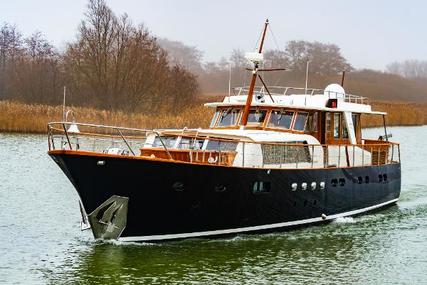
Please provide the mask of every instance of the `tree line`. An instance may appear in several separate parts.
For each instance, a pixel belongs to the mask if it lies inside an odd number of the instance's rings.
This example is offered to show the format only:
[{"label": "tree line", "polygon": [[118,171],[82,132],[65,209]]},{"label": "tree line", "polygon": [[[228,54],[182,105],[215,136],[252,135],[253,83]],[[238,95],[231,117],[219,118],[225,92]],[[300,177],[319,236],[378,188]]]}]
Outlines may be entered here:
[{"label": "tree line", "polygon": [[[397,101],[427,102],[427,62],[415,60],[393,63],[387,66],[386,72],[364,69],[356,70],[341,53],[340,49],[337,45],[317,42],[299,41],[290,41],[281,49],[266,49],[264,55],[265,59],[263,65],[268,68],[272,67],[285,68],[285,72],[276,72],[264,73],[263,77],[268,85],[276,85],[301,87],[305,85],[305,74],[307,65],[309,61],[309,87],[322,88],[331,83],[340,83],[342,71],[347,71],[344,86],[347,92],[363,95],[374,100]],[[204,93],[217,94],[224,94],[228,92],[228,84],[230,73],[232,86],[241,86],[248,85],[250,76],[246,70],[248,63],[242,50],[233,50],[229,58],[223,58],[215,62],[202,62],[203,53],[195,47],[187,46],[179,42],[162,39],[159,43],[167,51],[170,62],[180,63],[197,75],[199,84]]]},{"label": "tree line", "polygon": [[143,25],[134,25],[127,15],[116,16],[103,0],[90,0],[85,17],[78,28],[77,39],[67,45],[65,51],[60,52],[47,41],[39,31],[25,39],[15,26],[5,23],[0,28],[0,99],[15,100],[29,103],[62,104],[62,87],[67,86],[67,101],[71,104],[82,106],[89,106],[111,110],[138,111],[154,110],[172,112],[178,112],[194,99],[198,92],[198,85],[196,77],[181,65],[169,63],[167,53]]},{"label": "tree line", "polygon": [[[286,73],[271,73],[265,76],[271,84],[277,85],[278,84],[285,85],[291,83],[298,83],[305,78],[304,74],[306,69],[307,62],[310,62],[310,74],[319,77],[328,77],[339,74],[343,71],[352,71],[353,68],[343,56],[338,46],[334,44],[328,44],[317,42],[301,41],[290,41],[285,45],[283,49],[267,49],[264,55],[263,67],[271,68],[274,67],[287,69]],[[248,61],[246,60],[244,51],[239,49],[233,50],[229,58],[223,58],[216,62],[202,62],[203,53],[194,47],[187,46],[179,42],[162,39],[159,42],[164,49],[168,51],[169,61],[181,64],[196,74],[202,89],[206,92],[223,92],[227,87],[230,73],[231,73],[232,85],[246,85],[249,77],[246,68],[250,66]]]},{"label": "tree line", "polygon": [[426,79],[427,77],[427,61],[419,60],[406,60],[402,62],[394,62],[388,65],[387,64],[386,70],[390,73],[396,74],[404,77],[407,78],[419,80]]},{"label": "tree line", "polygon": [[[248,85],[250,76],[245,69],[250,66],[243,51],[238,49],[233,50],[230,56],[213,62],[203,62],[203,52],[194,47],[188,46],[180,42],[153,37],[143,25],[135,25],[126,14],[118,16],[109,8],[104,0],[89,0],[84,19],[80,23],[75,40],[67,44],[63,51],[58,51],[39,31],[25,38],[15,26],[5,23],[0,28],[0,100],[15,100],[27,103],[39,103],[53,105],[61,105],[63,86],[67,86],[67,103],[75,105],[133,112],[146,112],[154,110],[158,112],[179,112],[194,101],[199,93],[227,93],[230,74],[232,86]],[[427,92],[427,63],[422,61],[408,61],[390,64],[387,68],[388,72],[399,76],[371,70],[355,70],[343,55],[338,45],[304,41],[289,41],[283,48],[267,49],[264,56],[263,68],[286,68],[286,72],[273,72],[264,74],[264,79],[268,85],[304,86],[306,65],[308,61],[310,66],[309,86],[321,88],[332,82],[340,82],[341,71],[352,71],[346,80],[346,87],[352,92],[375,98],[387,100],[426,100]],[[420,79],[415,82],[403,78]]]}]

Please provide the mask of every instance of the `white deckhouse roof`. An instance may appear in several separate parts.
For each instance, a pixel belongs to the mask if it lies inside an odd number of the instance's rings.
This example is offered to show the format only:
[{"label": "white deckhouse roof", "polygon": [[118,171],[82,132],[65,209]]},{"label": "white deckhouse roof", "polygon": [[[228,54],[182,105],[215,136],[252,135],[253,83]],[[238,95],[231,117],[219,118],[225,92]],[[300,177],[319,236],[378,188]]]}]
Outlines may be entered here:
[{"label": "white deckhouse roof", "polygon": [[[290,108],[325,111],[340,112],[351,112],[369,114],[384,115],[387,113],[373,111],[366,97],[330,91],[330,86],[336,84],[330,84],[325,90],[315,89],[309,89],[286,87],[269,87],[271,96],[268,93],[264,88],[256,87],[254,94],[254,99],[251,106],[256,107]],[[235,88],[235,95],[226,96],[222,102],[208,103],[204,105],[210,107],[245,106],[248,90],[246,87]],[[337,99],[337,104],[336,108],[327,107],[327,104],[330,99]],[[290,92],[295,91],[295,93]]]}]

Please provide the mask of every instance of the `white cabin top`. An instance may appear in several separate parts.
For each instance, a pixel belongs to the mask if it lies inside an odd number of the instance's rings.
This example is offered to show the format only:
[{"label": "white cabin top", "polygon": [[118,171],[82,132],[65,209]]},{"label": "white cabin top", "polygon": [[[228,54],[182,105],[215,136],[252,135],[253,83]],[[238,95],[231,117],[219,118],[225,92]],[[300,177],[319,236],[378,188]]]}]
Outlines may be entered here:
[{"label": "white cabin top", "polygon": [[[329,84],[325,90],[317,89],[310,89],[290,87],[284,87],[276,86],[268,87],[268,91],[263,87],[256,87],[254,93],[254,99],[250,107],[260,107],[285,108],[311,110],[339,112],[346,112],[381,115],[387,115],[383,112],[373,111],[366,97],[345,93],[345,91],[339,84]],[[246,102],[249,87],[239,87],[233,89],[234,93],[226,96],[222,102],[206,103],[205,106],[210,107],[221,107],[244,106]],[[270,92],[271,96],[267,93]]]}]

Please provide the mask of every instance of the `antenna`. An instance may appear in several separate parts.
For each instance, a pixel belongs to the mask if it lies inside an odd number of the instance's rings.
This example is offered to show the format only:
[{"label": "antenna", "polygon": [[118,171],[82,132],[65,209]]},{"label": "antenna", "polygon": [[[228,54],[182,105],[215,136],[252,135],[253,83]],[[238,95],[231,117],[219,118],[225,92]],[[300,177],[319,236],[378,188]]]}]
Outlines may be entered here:
[{"label": "antenna", "polygon": [[229,66],[229,78],[228,91],[228,95],[230,98],[231,94],[231,86],[232,70],[232,64],[230,61]]},{"label": "antenna", "polygon": [[309,67],[310,61],[308,60],[306,64],[306,73],[305,88],[305,95],[307,94],[308,88],[308,81],[309,71]]},{"label": "antenna", "polygon": [[62,121],[65,121],[66,119],[65,109],[66,103],[66,86],[64,86],[63,89],[63,104],[62,117]]},{"label": "antenna", "polygon": [[345,73],[347,71],[343,70],[342,72],[341,85],[343,87],[344,87]]}]

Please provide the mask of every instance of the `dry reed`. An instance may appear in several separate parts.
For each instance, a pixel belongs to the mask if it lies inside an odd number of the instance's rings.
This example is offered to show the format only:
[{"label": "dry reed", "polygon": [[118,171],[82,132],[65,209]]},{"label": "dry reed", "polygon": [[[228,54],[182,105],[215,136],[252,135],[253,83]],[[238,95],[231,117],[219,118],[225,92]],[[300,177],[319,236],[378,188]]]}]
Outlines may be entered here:
[{"label": "dry reed", "polygon": [[[185,126],[190,128],[207,127],[214,111],[201,106],[192,106],[187,109],[178,115],[164,114],[156,114],[150,115],[144,114],[126,113],[119,111],[109,111],[90,108],[73,107],[72,109],[78,122],[118,126],[138,128],[182,128]],[[62,106],[55,106],[28,104],[6,101],[0,101],[0,131],[5,132],[40,133],[46,132],[48,122],[62,120]]]},{"label": "dry reed", "polygon": [[[195,106],[191,106],[178,115],[164,114],[144,114],[126,113],[119,111],[109,111],[90,108],[74,107],[72,109],[76,116],[77,121],[81,122],[99,124],[139,128],[182,128],[185,126],[191,128],[208,127],[213,111],[211,108],[206,108],[202,106],[203,102],[212,100],[212,97],[201,97]],[[0,101],[0,131],[5,132],[38,133],[42,133],[46,132],[46,126],[49,121],[61,121],[62,115],[62,106],[50,106],[46,105],[26,104],[8,101]],[[400,103],[396,103],[372,102],[373,110],[384,111],[388,113],[387,120],[387,125],[420,125],[427,124],[427,105]],[[362,116],[363,126],[369,127],[382,126],[382,116]]]}]

